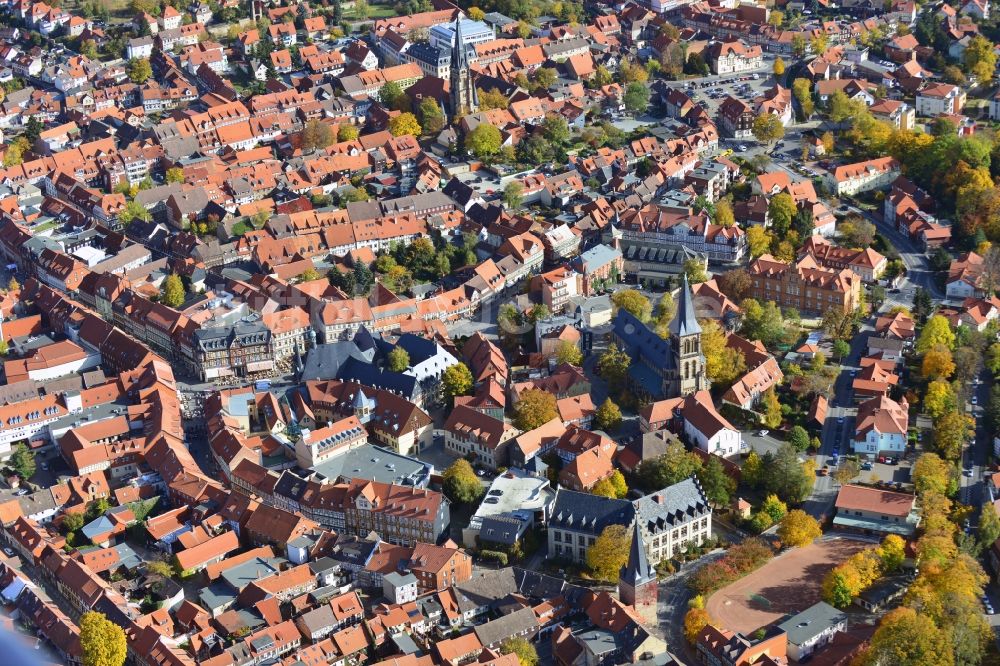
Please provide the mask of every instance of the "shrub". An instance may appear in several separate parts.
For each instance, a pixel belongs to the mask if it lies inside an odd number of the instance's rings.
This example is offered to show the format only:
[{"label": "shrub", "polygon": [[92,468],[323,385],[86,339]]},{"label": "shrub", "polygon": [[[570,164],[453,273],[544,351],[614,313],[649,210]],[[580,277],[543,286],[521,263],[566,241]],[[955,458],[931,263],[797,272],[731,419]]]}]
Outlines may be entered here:
[{"label": "shrub", "polygon": [[485,560],[498,562],[501,566],[507,566],[508,562],[508,555],[504,552],[489,550],[481,550],[479,553],[480,558]]},{"label": "shrub", "polygon": [[688,585],[696,594],[707,595],[752,572],[770,560],[773,555],[773,551],[770,545],[762,539],[756,538],[751,538],[729,548],[723,557],[714,562],[702,567],[689,578]]}]

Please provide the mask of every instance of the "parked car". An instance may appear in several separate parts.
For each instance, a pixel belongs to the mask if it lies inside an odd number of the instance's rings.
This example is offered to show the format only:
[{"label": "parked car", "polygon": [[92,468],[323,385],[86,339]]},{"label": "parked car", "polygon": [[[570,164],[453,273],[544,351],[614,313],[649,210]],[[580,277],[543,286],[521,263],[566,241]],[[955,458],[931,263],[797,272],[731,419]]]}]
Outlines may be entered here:
[{"label": "parked car", "polygon": [[14,557],[15,553],[11,548],[7,547],[3,547],[3,553],[9,557]]},{"label": "parked car", "polygon": [[758,431],[758,436],[766,436],[769,434],[769,430],[763,429]]},{"label": "parked car", "polygon": [[819,472],[821,476],[828,476],[829,472],[829,466],[824,465],[820,470]]},{"label": "parked car", "polygon": [[869,471],[873,469],[873,464],[870,462],[866,462],[861,465],[861,470],[865,471]]},{"label": "parked car", "polygon": [[971,469],[964,469],[962,473],[965,477],[971,478],[973,475],[973,470]]}]

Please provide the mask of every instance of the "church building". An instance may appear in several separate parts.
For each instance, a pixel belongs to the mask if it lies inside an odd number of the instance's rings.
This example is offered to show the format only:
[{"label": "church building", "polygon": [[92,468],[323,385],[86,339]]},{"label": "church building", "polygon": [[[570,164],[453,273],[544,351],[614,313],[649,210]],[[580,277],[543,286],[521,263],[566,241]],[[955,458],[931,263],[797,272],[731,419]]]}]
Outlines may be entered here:
[{"label": "church building", "polygon": [[685,275],[677,304],[676,315],[669,325],[669,338],[665,340],[630,313],[623,309],[619,309],[614,320],[613,334],[617,345],[629,355],[632,361],[628,374],[628,387],[642,398],[654,400],[687,396],[710,387],[705,370],[705,361],[701,345],[701,328],[696,317],[692,293]]}]

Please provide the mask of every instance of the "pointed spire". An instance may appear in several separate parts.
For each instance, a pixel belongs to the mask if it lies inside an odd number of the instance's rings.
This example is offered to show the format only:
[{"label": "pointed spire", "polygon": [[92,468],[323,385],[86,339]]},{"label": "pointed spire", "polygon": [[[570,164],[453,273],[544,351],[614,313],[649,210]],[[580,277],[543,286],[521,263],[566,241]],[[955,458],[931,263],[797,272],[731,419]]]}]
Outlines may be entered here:
[{"label": "pointed spire", "polygon": [[669,326],[669,330],[672,335],[679,337],[701,333],[702,330],[696,318],[692,294],[686,273],[685,273],[675,316]]},{"label": "pointed spire", "polygon": [[462,14],[459,13],[456,20],[455,33],[455,41],[453,46],[452,59],[455,67],[460,70],[464,69],[468,67],[467,56],[467,52],[465,48],[462,31]]},{"label": "pointed spire", "polygon": [[637,515],[633,525],[632,536],[628,561],[620,574],[620,580],[634,588],[655,578],[655,573],[649,564],[642,541],[640,524],[641,518]]}]

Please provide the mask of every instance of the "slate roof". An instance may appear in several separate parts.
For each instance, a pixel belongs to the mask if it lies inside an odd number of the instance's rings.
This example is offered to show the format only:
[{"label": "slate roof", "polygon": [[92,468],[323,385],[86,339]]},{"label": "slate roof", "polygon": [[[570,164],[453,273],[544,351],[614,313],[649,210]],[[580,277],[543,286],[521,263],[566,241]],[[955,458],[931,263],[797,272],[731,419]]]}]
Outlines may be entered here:
[{"label": "slate roof", "polygon": [[654,534],[684,523],[706,514],[710,511],[708,502],[696,478],[692,477],[645,496],[635,501],[636,509],[647,532]]},{"label": "slate roof", "polygon": [[416,377],[399,373],[384,370],[350,356],[343,365],[337,379],[353,381],[360,384],[394,392],[408,399],[412,400],[417,397],[419,391]]},{"label": "slate roof", "polygon": [[625,500],[607,498],[591,494],[559,489],[552,507],[549,528],[559,528],[599,535],[606,526],[615,524],[627,526],[632,523],[635,513],[632,503]]}]

